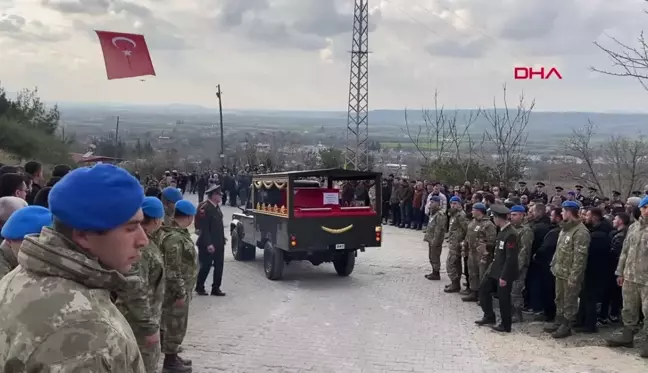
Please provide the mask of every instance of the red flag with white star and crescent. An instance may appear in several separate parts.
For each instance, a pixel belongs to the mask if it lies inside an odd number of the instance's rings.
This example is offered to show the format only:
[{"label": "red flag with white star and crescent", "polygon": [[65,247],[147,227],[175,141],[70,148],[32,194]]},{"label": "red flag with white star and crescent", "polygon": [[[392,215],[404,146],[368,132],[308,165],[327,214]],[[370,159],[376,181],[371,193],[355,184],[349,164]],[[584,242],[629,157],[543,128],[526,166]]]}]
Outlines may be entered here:
[{"label": "red flag with white star and crescent", "polygon": [[127,78],[149,75],[156,75],[147,45],[144,36],[139,34],[134,34],[103,31],[96,31],[98,37],[102,48],[108,80]]}]

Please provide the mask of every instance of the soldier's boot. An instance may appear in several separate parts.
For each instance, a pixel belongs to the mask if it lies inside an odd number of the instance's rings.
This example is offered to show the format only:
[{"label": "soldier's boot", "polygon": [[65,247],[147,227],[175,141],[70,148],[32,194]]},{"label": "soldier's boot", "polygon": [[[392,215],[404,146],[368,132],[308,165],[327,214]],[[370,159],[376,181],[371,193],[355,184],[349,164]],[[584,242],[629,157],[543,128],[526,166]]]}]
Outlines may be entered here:
[{"label": "soldier's boot", "polygon": [[447,286],[446,287],[444,290],[445,293],[455,293],[460,292],[461,288],[459,279],[455,280],[453,280],[452,283]]},{"label": "soldier's boot", "polygon": [[514,307],[512,314],[512,323],[520,323],[524,321],[522,309],[519,307]]},{"label": "soldier's boot", "polygon": [[192,360],[183,358],[182,357],[178,355],[178,359],[183,365],[188,366],[192,366]]},{"label": "soldier's boot", "polygon": [[482,318],[482,319],[475,321],[475,324],[479,326],[494,325],[496,324],[496,319],[495,315],[484,315]]},{"label": "soldier's boot", "polygon": [[634,330],[630,327],[624,327],[621,334],[613,336],[606,340],[608,347],[626,347],[630,348],[634,347]]},{"label": "soldier's boot", "polygon": [[179,359],[177,354],[165,354],[163,365],[163,373],[192,373],[192,367],[183,364],[181,360]]},{"label": "soldier's boot", "polygon": [[433,270],[433,272],[428,276],[427,277],[428,280],[431,280],[436,281],[441,280],[440,272],[437,270]]},{"label": "soldier's boot", "polygon": [[564,321],[557,330],[553,333],[552,332],[552,337],[555,339],[561,339],[566,338],[572,335],[572,331],[571,324],[569,321]]},{"label": "soldier's boot", "polygon": [[462,301],[467,302],[478,302],[479,299],[478,294],[476,291],[471,291],[468,295],[462,298],[461,297]]},{"label": "soldier's boot", "polygon": [[459,294],[465,296],[469,295],[470,293],[470,289],[468,287],[464,288],[465,289],[459,291]]},{"label": "soldier's boot", "polygon": [[544,332],[547,333],[553,333],[557,331],[560,327],[563,321],[562,322],[562,317],[556,316],[554,321],[551,325],[544,328],[543,329]]}]

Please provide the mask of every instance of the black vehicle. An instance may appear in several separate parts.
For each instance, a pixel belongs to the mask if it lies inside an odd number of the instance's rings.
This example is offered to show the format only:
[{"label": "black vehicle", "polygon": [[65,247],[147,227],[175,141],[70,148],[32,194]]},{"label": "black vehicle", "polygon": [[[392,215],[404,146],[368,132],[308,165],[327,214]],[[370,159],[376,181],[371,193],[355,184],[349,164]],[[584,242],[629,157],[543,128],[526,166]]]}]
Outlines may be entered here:
[{"label": "black vehicle", "polygon": [[[348,276],[353,271],[358,250],[363,251],[367,247],[380,247],[382,242],[381,195],[381,173],[339,169],[308,170],[258,175],[253,176],[250,198],[242,212],[233,214],[231,226],[231,245],[234,258],[239,261],[254,260],[257,248],[263,249],[265,274],[268,279],[277,280],[282,277],[285,264],[298,260],[308,260],[314,265],[332,261],[339,276]],[[369,190],[375,187],[375,203],[369,198]],[[334,188],[341,183],[340,189]]]}]

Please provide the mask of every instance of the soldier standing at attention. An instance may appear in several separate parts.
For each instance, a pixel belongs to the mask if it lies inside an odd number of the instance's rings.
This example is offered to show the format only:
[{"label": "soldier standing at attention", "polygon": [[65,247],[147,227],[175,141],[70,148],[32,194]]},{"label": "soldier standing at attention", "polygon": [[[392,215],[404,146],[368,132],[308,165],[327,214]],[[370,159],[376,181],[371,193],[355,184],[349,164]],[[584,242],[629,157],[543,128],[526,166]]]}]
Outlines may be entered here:
[{"label": "soldier standing at attention", "polygon": [[567,201],[562,204],[563,220],[560,224],[561,228],[555,253],[551,262],[551,272],[555,275],[556,303],[556,316],[554,324],[544,329],[546,333],[551,333],[555,339],[565,338],[571,335],[571,327],[578,309],[578,299],[582,287],[587,263],[590,238],[589,231],[579,218],[579,204],[574,201]]},{"label": "soldier standing at attention", "polygon": [[171,226],[173,221],[175,204],[179,201],[183,199],[182,194],[180,190],[174,187],[167,187],[162,190],[162,196],[161,200],[164,206],[165,213],[163,225],[166,226]]},{"label": "soldier standing at attention", "polygon": [[487,215],[487,207],[482,203],[475,203],[472,208],[473,220],[468,224],[465,242],[467,246],[468,256],[469,290],[465,292],[466,296],[461,299],[465,302],[477,302],[479,299],[478,293],[481,281],[485,276],[487,268],[491,264],[496,235],[496,228]]},{"label": "soldier standing at attention", "polygon": [[500,204],[493,204],[491,208],[495,224],[500,230],[495,241],[494,259],[488,270],[487,278],[483,280],[480,286],[480,304],[484,314],[481,320],[476,321],[476,325],[496,325],[496,318],[493,308],[492,294],[496,292],[500,305],[501,323],[493,327],[494,331],[511,333],[512,317],[511,293],[513,284],[518,278],[518,233],[508,220],[509,209]]},{"label": "soldier standing at attention", "polygon": [[[638,331],[640,323],[640,314],[642,310],[644,316],[648,315],[648,245],[645,238],[648,228],[648,195],[641,200],[639,205],[641,216],[638,221],[629,227],[616,271],[618,285],[622,287],[623,306],[622,317],[624,328],[622,334],[607,341],[610,347],[634,347],[634,334]],[[648,359],[648,338],[643,345],[640,356]],[[644,329],[648,329],[647,324],[644,320]]]},{"label": "soldier standing at attention", "polygon": [[446,212],[441,209],[441,200],[439,196],[433,195],[428,200],[429,220],[424,238],[424,241],[428,242],[429,255],[429,259],[433,272],[424,276],[429,280],[440,280],[441,255],[443,242],[445,236],[447,220]]},{"label": "soldier standing at attention", "polygon": [[450,205],[449,216],[450,218],[448,234],[448,252],[446,264],[447,273],[451,283],[445,287],[444,292],[449,293],[455,293],[461,290],[460,282],[462,271],[462,243],[465,238],[468,224],[468,220],[462,207],[461,199],[455,196],[450,199]]},{"label": "soldier standing at attention", "polygon": [[161,324],[161,339],[162,351],[165,355],[163,367],[165,372],[172,373],[190,373],[192,362],[178,356],[179,349],[185,337],[188,324],[189,308],[192,292],[196,282],[197,268],[196,253],[193,240],[187,228],[191,225],[196,214],[196,207],[190,202],[186,200],[180,200],[175,205],[173,221],[171,226],[163,227],[160,239],[160,248],[163,256],[165,267],[166,281]]},{"label": "soldier standing at attention", "polygon": [[109,164],[99,164],[93,167],[79,168],[69,173],[52,188],[49,198],[50,209],[54,218],[53,228],[44,227],[39,235],[26,237],[19,251],[18,260],[20,266],[0,280],[0,344],[0,370],[6,372],[100,372],[146,373],[137,343],[129,324],[111,301],[110,292],[126,286],[127,280],[125,276],[139,257],[139,250],[149,242],[140,224],[143,218],[141,207],[144,196],[139,182],[126,171]]},{"label": "soldier standing at attention", "polygon": [[207,196],[207,200],[200,205],[197,227],[199,231],[199,236],[197,242],[199,254],[200,271],[199,272],[195,290],[198,294],[203,296],[207,295],[205,288],[205,282],[212,267],[214,268],[212,285],[210,294],[214,296],[225,296],[226,294],[220,290],[224,264],[224,253],[226,241],[224,231],[223,214],[219,206],[222,201],[222,191],[219,185],[214,185],[206,192]]},{"label": "soldier standing at attention", "polygon": [[51,226],[53,220],[51,212],[46,208],[39,206],[27,206],[13,213],[2,228],[1,233],[4,240],[0,245],[0,278],[2,278],[18,266],[18,255],[20,247],[26,235],[40,233],[42,228],[46,226]]},{"label": "soldier standing at attention", "polygon": [[515,205],[510,210],[510,218],[511,224],[518,232],[517,242],[518,248],[518,276],[512,286],[512,301],[514,309],[513,318],[515,322],[523,322],[524,295],[526,276],[530,264],[533,244],[534,240],[534,233],[527,223],[525,224],[526,211],[523,205]]},{"label": "soldier standing at attention", "polygon": [[142,226],[149,239],[149,244],[141,250],[141,259],[133,265],[130,275],[137,280],[131,282],[129,287],[118,291],[116,304],[129,323],[138,341],[139,347],[147,373],[157,373],[161,353],[160,340],[160,324],[164,294],[164,264],[160,250],[157,243],[157,234],[161,226],[164,215],[164,208],[158,197],[145,197],[142,207],[144,218]]}]

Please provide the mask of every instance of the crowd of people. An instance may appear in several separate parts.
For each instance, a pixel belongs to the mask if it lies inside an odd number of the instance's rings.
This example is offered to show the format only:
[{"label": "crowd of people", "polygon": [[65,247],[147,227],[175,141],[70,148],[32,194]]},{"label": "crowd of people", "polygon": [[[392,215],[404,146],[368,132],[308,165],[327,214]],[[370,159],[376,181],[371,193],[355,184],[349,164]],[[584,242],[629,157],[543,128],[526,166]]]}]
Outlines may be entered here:
[{"label": "crowd of people", "polygon": [[[513,323],[529,319],[552,323],[543,330],[558,339],[568,337],[573,333],[597,333],[601,324],[618,323],[623,325],[622,332],[606,341],[610,347],[631,347],[648,311],[648,243],[645,232],[648,225],[648,192],[635,191],[625,202],[620,199],[621,193],[614,190],[612,198],[598,197],[596,188],[590,187],[587,197],[580,192],[584,189],[580,184],[565,194],[563,187],[555,186],[555,194],[550,196],[544,191],[545,183],[538,182],[533,191],[528,190],[524,181],[511,190],[503,183],[496,185],[469,183],[450,189],[438,182],[411,181],[390,176],[382,184],[383,221],[397,227],[424,230],[432,272],[424,276],[430,280],[441,280],[441,252],[443,244],[447,240],[448,253],[446,267],[450,283],[443,289],[447,293],[460,293],[463,301],[479,303],[485,315],[476,325],[492,325],[496,331],[510,332]],[[492,295],[499,299],[501,320],[497,326],[492,306]],[[648,359],[648,340],[641,349],[641,356]],[[461,280],[462,274],[467,278],[462,288]]]},{"label": "crowd of people", "polygon": [[[43,168],[39,162],[28,162],[22,167],[0,166],[0,328],[0,370],[8,372],[159,372],[160,365],[165,373],[192,372],[192,362],[180,356],[188,323],[189,309],[194,292],[201,296],[226,296],[220,289],[225,244],[220,185],[215,183],[204,191],[207,199],[197,206],[184,198],[181,190],[175,186],[142,185],[136,176],[119,167],[104,164],[74,169],[66,165],[57,165],[47,183],[43,179]],[[210,294],[205,291],[205,282],[212,268],[214,277]],[[199,237],[195,245],[188,228],[193,224]]]}]

